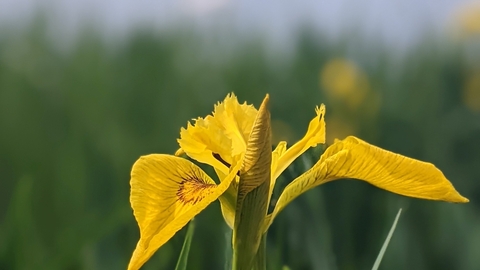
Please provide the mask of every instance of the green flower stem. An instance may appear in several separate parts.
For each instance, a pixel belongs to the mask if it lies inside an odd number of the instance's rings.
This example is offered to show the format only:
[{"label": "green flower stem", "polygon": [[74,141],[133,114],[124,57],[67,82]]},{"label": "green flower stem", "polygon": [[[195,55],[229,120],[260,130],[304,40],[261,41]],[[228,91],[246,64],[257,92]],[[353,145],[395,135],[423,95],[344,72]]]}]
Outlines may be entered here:
[{"label": "green flower stem", "polygon": [[[266,270],[266,260],[267,256],[266,249],[266,241],[267,233],[264,233],[261,239],[257,254],[255,255],[252,267],[252,270]],[[237,268],[237,264],[236,262],[237,258],[234,254],[232,261],[233,261],[232,268],[232,270],[238,270]],[[235,254],[235,252],[232,253]]]},{"label": "green flower stem", "polygon": [[254,259],[253,266],[253,270],[266,270],[266,256],[267,258],[266,249],[266,238],[267,234],[265,232],[262,237],[258,251]]}]

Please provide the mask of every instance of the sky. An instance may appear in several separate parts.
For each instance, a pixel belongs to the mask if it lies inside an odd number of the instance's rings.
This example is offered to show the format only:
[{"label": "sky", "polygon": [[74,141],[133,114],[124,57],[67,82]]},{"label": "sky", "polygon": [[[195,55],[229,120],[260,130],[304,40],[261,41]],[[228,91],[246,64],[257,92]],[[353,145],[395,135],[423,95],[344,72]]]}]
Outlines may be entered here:
[{"label": "sky", "polygon": [[278,0],[266,0],[262,1],[248,0],[238,1],[228,0],[83,0],[0,0],[0,28],[9,26],[20,27],[27,25],[39,10],[44,11],[50,22],[52,31],[60,37],[67,37],[73,35],[86,23],[92,24],[107,36],[123,36],[139,26],[146,26],[162,29],[187,24],[199,29],[233,28],[243,33],[261,34],[275,41],[284,41],[302,25],[309,24],[334,37],[346,29],[354,29],[362,32],[364,36],[373,36],[380,37],[388,43],[399,46],[407,46],[426,33],[442,33],[451,22],[455,12],[470,2],[480,2],[480,0],[330,0],[298,0],[294,1]]}]

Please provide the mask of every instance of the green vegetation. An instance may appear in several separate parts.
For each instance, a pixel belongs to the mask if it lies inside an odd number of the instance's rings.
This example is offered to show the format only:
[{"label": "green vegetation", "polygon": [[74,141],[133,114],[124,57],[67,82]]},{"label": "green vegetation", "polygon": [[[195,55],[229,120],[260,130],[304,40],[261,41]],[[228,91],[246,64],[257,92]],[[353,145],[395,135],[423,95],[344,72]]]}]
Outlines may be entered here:
[{"label": "green vegetation", "polygon": [[[480,76],[472,60],[480,57],[468,44],[452,45],[445,41],[425,40],[400,57],[394,49],[379,45],[376,41],[360,41],[354,36],[333,43],[309,30],[297,35],[295,51],[289,53],[267,48],[258,39],[240,40],[234,45],[224,45],[218,36],[204,37],[184,31],[158,32],[146,30],[136,32],[119,44],[108,43],[94,33],[81,34],[69,50],[60,50],[41,28],[32,27],[29,31],[1,32],[0,38],[0,269],[125,269],[138,238],[138,231],[129,203],[129,175],[132,164],[141,155],[152,153],[173,153],[178,147],[176,142],[180,129],[190,119],[210,113],[214,103],[232,91],[243,101],[259,104],[267,92],[271,95],[271,115],[283,120],[272,123],[291,143],[302,136],[317,104],[327,104],[327,133],[341,137],[351,133],[383,148],[436,164],[461,193],[472,201],[466,206],[409,199],[384,192],[359,181],[340,181],[321,186],[303,195],[284,210],[270,229],[267,247],[269,269],[281,269],[285,265],[292,269],[369,269],[376,257],[398,209],[403,208],[402,218],[383,258],[380,269],[474,269],[480,268],[480,193],[480,109],[467,99],[464,89],[473,76]],[[226,247],[231,237],[220,213],[217,202],[195,219],[195,231],[188,258],[188,269],[223,269],[230,252]],[[322,70],[334,59],[346,59],[355,64],[363,91],[359,98],[352,101],[352,95],[335,95],[321,79]],[[153,256],[143,269],[174,269],[186,234],[185,228]],[[295,169],[286,171],[279,180],[284,186],[318,158],[321,148],[310,151],[312,158],[295,161]]]}]

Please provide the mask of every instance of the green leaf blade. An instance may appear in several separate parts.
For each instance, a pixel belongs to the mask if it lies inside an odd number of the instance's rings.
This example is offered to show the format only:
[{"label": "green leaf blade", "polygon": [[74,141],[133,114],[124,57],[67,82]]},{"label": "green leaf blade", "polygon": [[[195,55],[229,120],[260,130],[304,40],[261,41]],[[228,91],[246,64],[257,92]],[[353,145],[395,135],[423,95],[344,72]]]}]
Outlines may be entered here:
[{"label": "green leaf blade", "polygon": [[377,270],[383,258],[383,256],[387,248],[391,238],[394,232],[398,221],[402,211],[402,209],[400,208],[397,214],[393,224],[381,249],[372,268],[372,270]]},{"label": "green leaf blade", "polygon": [[187,264],[191,243],[193,236],[195,227],[195,223],[193,218],[189,224],[187,230],[187,231],[182,249],[176,265],[175,270],[186,270],[187,268]]}]

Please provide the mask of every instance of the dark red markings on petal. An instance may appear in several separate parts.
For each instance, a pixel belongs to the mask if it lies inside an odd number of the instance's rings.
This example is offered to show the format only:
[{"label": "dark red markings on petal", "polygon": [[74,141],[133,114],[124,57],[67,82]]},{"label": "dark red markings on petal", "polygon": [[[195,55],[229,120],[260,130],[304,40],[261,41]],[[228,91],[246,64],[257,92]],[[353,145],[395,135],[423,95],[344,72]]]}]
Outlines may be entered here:
[{"label": "dark red markings on petal", "polygon": [[200,201],[210,193],[209,191],[215,188],[217,186],[214,184],[210,184],[205,182],[205,180],[198,176],[193,173],[189,174],[183,176],[178,190],[176,194],[179,200],[184,204],[191,204],[193,205]]}]

